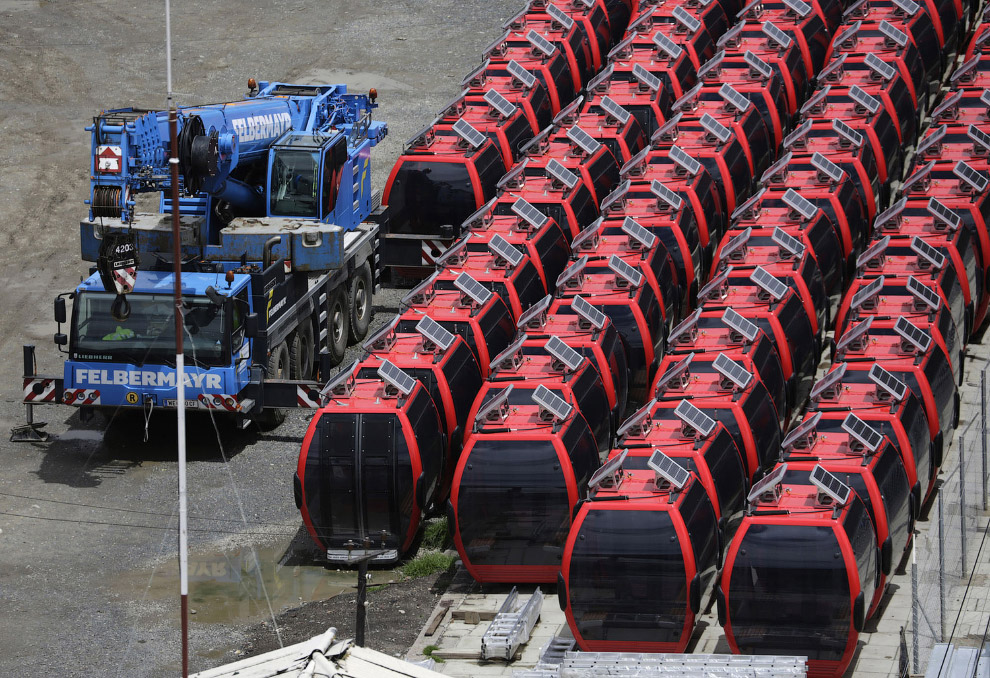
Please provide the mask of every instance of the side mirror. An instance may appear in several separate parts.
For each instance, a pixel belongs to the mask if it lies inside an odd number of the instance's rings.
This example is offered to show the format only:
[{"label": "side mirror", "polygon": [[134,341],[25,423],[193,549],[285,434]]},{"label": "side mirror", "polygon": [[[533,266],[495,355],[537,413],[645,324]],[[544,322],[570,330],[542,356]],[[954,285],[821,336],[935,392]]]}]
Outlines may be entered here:
[{"label": "side mirror", "polygon": [[213,286],[208,286],[205,291],[205,294],[214,305],[219,307],[223,307],[226,297],[223,295],[219,294]]},{"label": "side mirror", "polygon": [[864,594],[861,590],[854,601],[853,614],[853,627],[858,632],[862,632],[865,622],[865,615],[866,611],[865,604],[865,598]]},{"label": "side mirror", "polygon": [[567,589],[563,574],[559,572],[557,579],[557,591],[558,603],[561,611],[566,611],[567,605]]},{"label": "side mirror", "polygon": [[66,334],[62,333],[56,333],[53,338],[54,343],[58,346],[63,346],[67,345],[68,340]]},{"label": "side mirror", "polygon": [[63,324],[67,322],[67,316],[65,298],[60,296],[55,299],[54,304],[54,318],[56,323]]},{"label": "side mirror", "polygon": [[245,318],[245,335],[250,339],[256,338],[259,334],[259,319],[257,313],[250,313]]}]

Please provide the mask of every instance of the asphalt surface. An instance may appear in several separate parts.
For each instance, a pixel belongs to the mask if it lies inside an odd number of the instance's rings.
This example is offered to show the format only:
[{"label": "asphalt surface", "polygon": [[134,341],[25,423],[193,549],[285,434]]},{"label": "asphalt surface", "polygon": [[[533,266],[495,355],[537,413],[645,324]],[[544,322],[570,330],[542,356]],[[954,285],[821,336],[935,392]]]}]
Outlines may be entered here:
[{"label": "asphalt surface", "polygon": [[[174,575],[177,505],[174,416],[155,412],[147,427],[139,414],[82,422],[70,407],[37,410],[53,439],[46,444],[14,444],[0,438],[0,675],[143,676],[176,675],[179,666],[178,585]],[[164,3],[0,0],[0,255],[5,289],[0,298],[0,426],[4,431],[24,421],[21,401],[22,343],[38,346],[38,372],[60,374],[62,359],[53,344],[52,299],[71,288],[89,269],[78,257],[78,223],[86,214],[90,137],[83,129],[101,109],[128,106],[165,108]],[[304,83],[346,82],[354,91],[374,87],[380,92],[378,118],[389,122],[389,136],[373,153],[375,186],[381,190],[403,143],[459,91],[462,77],[478,63],[481,50],[501,33],[501,24],[522,6],[519,0],[272,1],[265,3],[176,0],[172,5],[174,95],[179,105],[235,100],[244,95],[248,78]],[[312,564],[314,558],[292,500],[291,479],[308,416],[297,410],[274,432],[240,431],[200,416],[189,420],[190,541],[194,562],[229,561],[226,553],[274,552],[272,567]],[[251,594],[253,610],[191,625],[191,664],[194,670],[216,665],[266,606],[261,582]],[[387,289],[376,298],[377,324],[389,319],[401,292]]]}]

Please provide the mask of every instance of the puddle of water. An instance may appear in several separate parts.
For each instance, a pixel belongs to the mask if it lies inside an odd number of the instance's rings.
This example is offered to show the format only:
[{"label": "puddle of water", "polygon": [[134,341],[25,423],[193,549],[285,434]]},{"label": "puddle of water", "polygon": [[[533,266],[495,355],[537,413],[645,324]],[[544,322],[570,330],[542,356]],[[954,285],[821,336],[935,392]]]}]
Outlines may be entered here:
[{"label": "puddle of water", "polygon": [[[189,618],[196,623],[254,623],[271,617],[265,592],[275,613],[310,601],[321,600],[355,590],[357,571],[327,569],[318,565],[279,565],[287,545],[254,549],[249,548],[217,553],[189,554],[189,586],[190,608],[197,612]],[[164,600],[178,597],[178,563],[173,561],[155,569],[150,587],[151,570],[124,573],[117,581],[113,589],[129,600]],[[394,570],[372,570],[370,584],[384,584],[401,576]]]}]

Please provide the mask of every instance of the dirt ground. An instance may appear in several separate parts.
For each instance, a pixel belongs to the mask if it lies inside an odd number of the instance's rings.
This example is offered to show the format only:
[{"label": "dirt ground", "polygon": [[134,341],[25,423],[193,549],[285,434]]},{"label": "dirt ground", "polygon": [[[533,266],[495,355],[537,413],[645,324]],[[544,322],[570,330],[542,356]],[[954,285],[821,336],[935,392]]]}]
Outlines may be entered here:
[{"label": "dirt ground", "polygon": [[[138,415],[82,423],[69,407],[38,411],[53,438],[46,444],[12,444],[0,436],[0,675],[125,676],[176,675],[179,655],[178,590],[175,569],[177,507],[174,418],[157,412],[147,426]],[[83,129],[101,109],[129,106],[161,109],[165,107],[164,3],[48,0],[0,0],[0,262],[5,289],[0,298],[0,430],[21,423],[22,343],[36,344],[39,373],[60,374],[63,359],[53,344],[52,299],[71,289],[90,268],[78,258],[79,221],[87,211],[90,135]],[[374,185],[381,190],[403,143],[458,92],[462,77],[478,64],[481,49],[501,33],[501,23],[519,10],[522,0],[272,0],[262,3],[239,0],[172,0],[174,92],[179,105],[235,100],[244,95],[248,78],[304,83],[346,83],[353,89],[378,88],[378,118],[389,122],[389,136],[373,153]],[[292,499],[291,478],[308,417],[296,411],[274,432],[240,431],[205,417],[189,419],[192,598],[199,609],[191,624],[191,668],[210,668],[229,658],[229,649],[261,644],[261,630],[247,630],[276,612],[341,591],[331,573],[325,576],[303,530]],[[395,312],[399,293],[386,289],[375,301],[378,324]],[[352,615],[335,618],[334,602],[316,630],[346,623]]]}]

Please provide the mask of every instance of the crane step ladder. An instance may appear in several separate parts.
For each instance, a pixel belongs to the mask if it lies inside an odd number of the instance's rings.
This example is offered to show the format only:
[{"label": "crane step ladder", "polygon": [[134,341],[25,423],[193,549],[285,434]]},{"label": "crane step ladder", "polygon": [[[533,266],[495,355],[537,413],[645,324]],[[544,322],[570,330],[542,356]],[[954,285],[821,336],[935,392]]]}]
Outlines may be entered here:
[{"label": "crane step ladder", "polygon": [[532,631],[540,615],[544,596],[538,587],[525,604],[519,605],[518,589],[514,586],[483,636],[481,642],[481,659],[500,659],[511,662],[520,646],[528,642]]},{"label": "crane step ladder", "polygon": [[714,654],[614,653],[582,652],[566,651],[560,664],[556,666],[542,663],[533,669],[514,671],[513,678],[594,678],[610,676],[622,676],[628,678],[659,678],[665,676],[673,676],[693,678],[804,678],[807,674],[807,658],[794,656],[757,656]]}]

